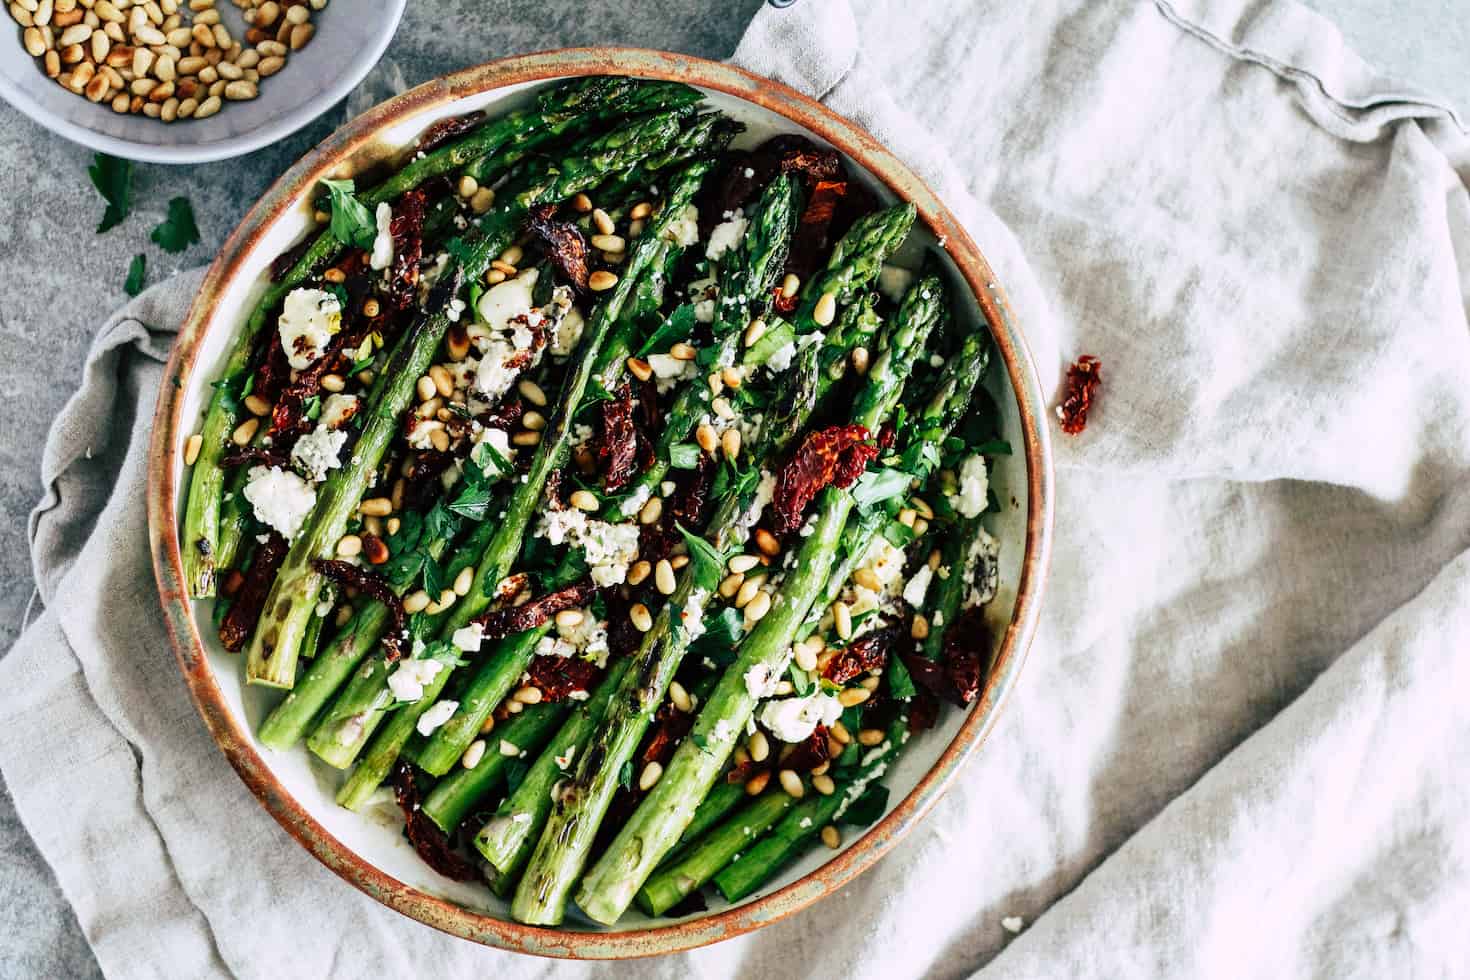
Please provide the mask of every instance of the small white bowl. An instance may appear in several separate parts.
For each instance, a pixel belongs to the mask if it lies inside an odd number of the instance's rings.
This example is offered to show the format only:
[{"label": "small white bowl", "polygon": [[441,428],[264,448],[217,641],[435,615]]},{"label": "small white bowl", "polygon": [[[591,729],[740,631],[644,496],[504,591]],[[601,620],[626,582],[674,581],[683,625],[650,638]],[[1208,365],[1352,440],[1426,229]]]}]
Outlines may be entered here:
[{"label": "small white bowl", "polygon": [[[133,160],[177,164],[209,162],[238,156],[289,136],[345,97],[379,60],[396,31],[407,0],[385,0],[372,4],[372,16],[363,16],[357,4],[339,0],[313,16],[318,29],[309,45],[289,57],[285,67],[276,75],[262,81],[258,99],[228,103],[216,114],[204,120],[182,120],[169,124],[140,115],[114,113],[106,103],[95,104],[47,78],[38,59],[31,57],[22,44],[20,26],[7,16],[3,20],[13,32],[8,40],[0,38],[0,97],[43,126],[72,141],[112,155]],[[231,33],[243,33],[244,26],[233,6],[221,3],[220,10]]]}]

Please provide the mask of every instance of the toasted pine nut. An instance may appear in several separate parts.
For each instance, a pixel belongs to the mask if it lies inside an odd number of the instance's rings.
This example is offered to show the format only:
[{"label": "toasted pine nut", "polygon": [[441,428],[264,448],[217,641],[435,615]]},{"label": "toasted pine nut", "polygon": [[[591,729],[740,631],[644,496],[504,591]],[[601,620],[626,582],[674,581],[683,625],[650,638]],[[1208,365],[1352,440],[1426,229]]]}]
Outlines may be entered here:
[{"label": "toasted pine nut", "polygon": [[763,792],[769,782],[770,774],[769,770],[762,770],[750,778],[745,784],[745,789],[748,795],[755,796]]},{"label": "toasted pine nut", "polygon": [[685,361],[689,361],[694,360],[697,356],[697,350],[689,344],[682,342],[673,344],[669,352],[670,356],[678,360]]},{"label": "toasted pine nut", "polygon": [[926,617],[920,613],[916,613],[911,624],[911,637],[916,640],[924,640],[930,635],[930,626]]},{"label": "toasted pine nut", "polygon": [[707,424],[701,424],[696,429],[695,438],[696,442],[705,452],[714,453],[719,443],[719,439],[713,427]]},{"label": "toasted pine nut", "polygon": [[523,431],[513,434],[510,441],[513,445],[526,447],[538,445],[541,439],[541,432],[535,431]]},{"label": "toasted pine nut", "polygon": [[851,734],[842,722],[839,720],[829,727],[829,733],[843,745],[850,744],[853,740]]},{"label": "toasted pine nut", "polygon": [[646,579],[652,572],[652,566],[650,562],[646,560],[640,560],[633,563],[629,569],[626,578],[627,584],[636,586]]},{"label": "toasted pine nut", "polygon": [[736,413],[728,400],[722,397],[719,397],[712,400],[711,406],[715,414],[722,419],[728,420],[734,418]]},{"label": "toasted pine nut", "polygon": [[426,592],[422,590],[416,590],[403,599],[403,605],[404,611],[411,614],[420,612],[427,608],[431,602],[430,598]]},{"label": "toasted pine nut", "polygon": [[861,729],[856,737],[859,744],[865,747],[873,747],[881,744],[885,740],[886,734],[882,729]]},{"label": "toasted pine nut", "polygon": [[592,211],[592,220],[599,233],[606,235],[612,235],[615,231],[615,225],[611,218],[602,208],[597,208]]},{"label": "toasted pine nut", "polygon": [[671,564],[666,560],[660,560],[655,566],[654,574],[656,587],[661,594],[670,595],[674,592],[677,585],[675,574]]},{"label": "toasted pine nut", "polygon": [[508,277],[516,276],[519,271],[516,266],[500,259],[496,259],[491,262],[492,268],[503,273]]},{"label": "toasted pine nut", "polygon": [[519,756],[521,752],[520,747],[505,739],[500,739],[498,748],[501,755],[505,757],[511,758]]},{"label": "toasted pine nut", "polygon": [[641,772],[639,780],[639,788],[644,791],[650,790],[657,783],[663,772],[663,767],[658,761],[650,761]]},{"label": "toasted pine nut", "polygon": [[463,768],[473,770],[483,758],[486,748],[484,740],[476,739],[467,747],[461,757],[461,764]]},{"label": "toasted pine nut", "polygon": [[679,711],[686,713],[692,712],[694,705],[691,697],[681,683],[676,680],[671,682],[669,689],[670,700]]},{"label": "toasted pine nut", "polygon": [[587,213],[593,210],[593,203],[590,198],[586,193],[579,193],[573,198],[572,202],[574,209],[581,213]]},{"label": "toasted pine nut", "polygon": [[744,580],[736,594],[734,600],[736,607],[742,609],[752,601],[766,581],[766,575],[761,574],[748,577]]},{"label": "toasted pine nut", "polygon": [[470,200],[471,209],[477,214],[484,214],[492,208],[494,203],[494,194],[491,189],[482,187],[475,191]]},{"label": "toasted pine nut", "polygon": [[722,368],[720,373],[721,379],[725,386],[733,390],[738,390],[741,386],[743,382],[743,373],[741,368],[733,366]]},{"label": "toasted pine nut", "polygon": [[586,512],[594,512],[599,509],[600,503],[594,494],[586,490],[579,489],[570,495],[569,500],[573,507]]},{"label": "toasted pine nut", "polygon": [[473,176],[466,174],[459,179],[456,190],[459,196],[466,199],[471,198],[479,188],[478,182]]},{"label": "toasted pine nut", "polygon": [[260,60],[257,68],[258,72],[261,77],[269,77],[279,72],[285,66],[285,58],[278,56],[273,56],[265,55],[263,49],[259,52],[263,55]]},{"label": "toasted pine nut", "polygon": [[752,625],[762,619],[770,610],[772,605],[771,594],[763,591],[757,593],[743,610],[745,624]]},{"label": "toasted pine nut", "polygon": [[615,235],[604,235],[600,234],[591,236],[589,242],[593,248],[608,252],[618,253],[626,250],[626,241],[623,237]]},{"label": "toasted pine nut", "polygon": [[662,516],[663,506],[661,498],[654,496],[644,503],[639,512],[638,518],[640,523],[645,525],[657,523]]},{"label": "toasted pine nut", "polygon": [[824,796],[832,796],[836,788],[835,783],[830,776],[824,773],[814,773],[811,778],[811,782],[814,789],[820,794]]},{"label": "toasted pine nut", "polygon": [[585,618],[585,614],[579,609],[564,609],[555,614],[554,620],[556,625],[563,628],[573,628],[581,624]]},{"label": "toasted pine nut", "polygon": [[881,592],[883,588],[881,581],[871,567],[865,566],[853,573],[853,581],[859,586],[872,592]]},{"label": "toasted pine nut", "polygon": [[860,376],[865,375],[869,367],[869,353],[866,347],[858,346],[852,349],[849,356],[850,362],[854,371]]},{"label": "toasted pine nut", "polygon": [[760,564],[760,559],[755,556],[747,554],[739,554],[731,557],[727,563],[728,571],[736,573],[746,573]]},{"label": "toasted pine nut", "polygon": [[219,111],[222,105],[222,101],[218,95],[211,95],[199,104],[198,108],[194,111],[193,118],[206,118],[215,114]]},{"label": "toasted pine nut", "polygon": [[342,557],[350,557],[361,554],[363,549],[363,541],[360,535],[349,534],[344,536],[337,542],[336,553]]},{"label": "toasted pine nut", "polygon": [[543,431],[548,421],[539,412],[529,411],[522,416],[521,425],[526,429],[532,431]]},{"label": "toasted pine nut", "polygon": [[513,699],[523,704],[534,704],[539,703],[543,700],[544,696],[543,692],[538,688],[528,685],[520,688],[514,693]]},{"label": "toasted pine nut", "polygon": [[261,417],[271,414],[272,408],[271,404],[265,399],[258,394],[252,393],[244,398],[244,404],[251,414],[256,416]]},{"label": "toasted pine nut", "polygon": [[917,518],[916,512],[910,508],[902,508],[897,515],[897,520],[902,524],[911,528],[913,527]]},{"label": "toasted pine nut", "polygon": [[721,444],[727,458],[734,460],[738,458],[741,446],[741,435],[738,429],[731,428],[724,431],[721,437]]},{"label": "toasted pine nut", "polygon": [[629,371],[640,381],[648,381],[652,376],[652,369],[648,362],[639,358],[631,357],[626,360],[626,365]]},{"label": "toasted pine nut", "polygon": [[487,285],[495,285],[505,281],[508,277],[504,272],[493,268],[486,272],[484,278]]},{"label": "toasted pine nut", "polygon": [[322,377],[320,381],[321,387],[328,392],[337,393],[345,390],[346,383],[344,378],[337,374],[327,374]]},{"label": "toasted pine nut", "polygon": [[821,828],[820,837],[824,845],[833,850],[836,850],[840,848],[842,841],[840,832],[835,825],[829,824]]},{"label": "toasted pine nut", "polygon": [[829,292],[823,294],[816,303],[812,315],[814,322],[823,327],[829,326],[835,318],[836,312],[836,298],[834,293]]},{"label": "toasted pine nut", "polygon": [[767,557],[775,557],[780,554],[781,549],[779,541],[768,531],[763,528],[757,528],[753,536],[757,549]]},{"label": "toasted pine nut", "polygon": [[630,210],[629,214],[630,220],[643,220],[652,214],[652,203],[644,201],[637,204]]},{"label": "toasted pine nut", "polygon": [[296,51],[302,49],[311,41],[315,31],[315,26],[310,23],[302,23],[292,27],[289,34],[289,43],[291,50]]},{"label": "toasted pine nut", "polygon": [[850,607],[845,603],[838,601],[831,606],[834,618],[834,627],[839,637],[845,641],[851,639],[853,627]]},{"label": "toasted pine nut", "polygon": [[810,672],[816,670],[816,654],[804,643],[795,647],[793,655],[795,662],[800,669]]},{"label": "toasted pine nut", "polygon": [[747,748],[752,760],[756,762],[764,762],[770,755],[770,744],[765,734],[759,730],[748,737]]},{"label": "toasted pine nut", "polygon": [[801,284],[799,278],[794,274],[787,274],[784,278],[781,285],[781,296],[788,299],[795,295]]},{"label": "toasted pine nut", "polygon": [[370,516],[385,517],[392,513],[392,503],[388,497],[376,497],[365,499],[361,502],[359,508],[363,515]]},{"label": "toasted pine nut", "polygon": [[241,423],[232,434],[232,441],[238,446],[246,446],[251,442],[259,426],[259,418],[250,418]]},{"label": "toasted pine nut", "polygon": [[743,340],[745,346],[749,347],[755,345],[767,331],[767,323],[762,319],[754,319],[748,325],[744,333]]},{"label": "toasted pine nut", "polygon": [[629,614],[630,620],[639,632],[648,632],[653,626],[652,616],[646,605],[636,602],[630,609]]},{"label": "toasted pine nut", "polygon": [[838,702],[843,708],[856,706],[865,702],[870,698],[871,692],[863,688],[846,688],[838,694]]},{"label": "toasted pine nut", "polygon": [[779,774],[779,779],[782,789],[790,796],[794,798],[800,798],[804,796],[805,788],[799,776],[792,769],[782,769]]},{"label": "toasted pine nut", "polygon": [[547,403],[547,397],[542,389],[533,381],[529,379],[523,379],[518,384],[518,391],[526,400],[538,407],[544,407]]},{"label": "toasted pine nut", "polygon": [[202,445],[202,434],[196,433],[189,437],[185,446],[184,458],[185,464],[191,466],[197,461]]},{"label": "toasted pine nut", "polygon": [[739,573],[734,573],[725,577],[721,582],[718,588],[718,591],[722,598],[729,599],[734,597],[738,592],[744,581],[744,575]]},{"label": "toasted pine nut", "polygon": [[588,279],[588,287],[595,292],[607,291],[618,283],[618,275],[604,270],[599,270],[592,273]]}]

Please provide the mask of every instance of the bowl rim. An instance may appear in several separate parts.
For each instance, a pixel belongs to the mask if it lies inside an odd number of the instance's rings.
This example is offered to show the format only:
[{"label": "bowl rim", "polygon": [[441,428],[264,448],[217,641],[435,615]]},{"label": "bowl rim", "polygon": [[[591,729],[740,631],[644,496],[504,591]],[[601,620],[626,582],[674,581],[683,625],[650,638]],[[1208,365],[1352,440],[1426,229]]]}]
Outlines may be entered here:
[{"label": "bowl rim", "polygon": [[[923,181],[866,131],[796,90],[733,66],[682,54],[635,48],[603,46],[563,49],[513,56],[441,76],[380,105],[335,132],[283,174],[247,213],[210,266],[172,349],[155,413],[148,490],[149,538],[168,634],[191,695],[212,736],[251,792],[284,829],[329,869],[382,904],[444,932],[494,947],[544,956],[583,959],[622,959],[684,951],[740,935],[781,919],[840,889],[876,862],[921,819],[953,781],[965,759],[984,741],[1016,681],[1037,626],[1050,555],[1055,482],[1045,399],[1032,357],[992,271],[966,231]],[[934,234],[948,240],[946,248],[988,320],[1018,404],[1027,474],[1027,526],[1015,607],[982,694],[938,759],[906,797],[857,841],[811,873],[771,893],[713,915],[649,929],[592,931],[529,926],[476,912],[426,893],[383,872],[331,835],[286,791],[256,749],[250,731],[228,708],[205,653],[183,584],[175,499],[180,427],[186,381],[200,350],[216,295],[239,273],[238,260],[315,181],[343,159],[371,144],[381,128],[441,105],[508,86],[592,74],[613,74],[684,82],[751,102],[808,129],[866,168],[902,199],[913,202]]]},{"label": "bowl rim", "polygon": [[[26,87],[0,75],[0,97],[32,121],[64,138],[93,150],[133,161],[179,165],[215,162],[240,156],[284,139],[310,123],[346,97],[377,64],[396,34],[408,0],[389,0],[381,12],[384,27],[363,50],[367,53],[358,70],[346,72],[338,76],[316,96],[238,136],[205,143],[152,144],[103,133],[48,110],[30,94]],[[176,125],[172,131],[188,132]]]}]

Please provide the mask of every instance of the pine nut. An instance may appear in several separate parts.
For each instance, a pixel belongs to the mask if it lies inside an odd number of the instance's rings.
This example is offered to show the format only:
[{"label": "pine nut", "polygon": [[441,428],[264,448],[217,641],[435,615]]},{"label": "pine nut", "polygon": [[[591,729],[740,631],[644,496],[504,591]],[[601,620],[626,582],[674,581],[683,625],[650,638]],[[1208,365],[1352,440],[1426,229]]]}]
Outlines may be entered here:
[{"label": "pine nut", "polygon": [[211,95],[202,102],[198,106],[194,113],[194,118],[206,118],[215,114],[219,111],[222,105],[222,101],[218,95]]},{"label": "pine nut", "polygon": [[652,369],[648,362],[639,358],[631,357],[626,360],[626,365],[629,371],[640,381],[648,381],[652,376]]},{"label": "pine nut", "polygon": [[470,340],[467,331],[462,324],[451,324],[446,340],[446,349],[451,361],[458,363],[463,361],[468,355],[470,347]]},{"label": "pine nut", "polygon": [[431,380],[431,386],[441,397],[448,398],[454,393],[454,384],[453,379],[449,372],[441,365],[430,366],[428,376]]},{"label": "pine nut", "polygon": [[[45,74],[50,78],[56,78],[60,73],[61,61],[59,53],[54,50],[49,50],[45,52],[44,63]],[[124,100],[124,106],[123,111],[126,111],[126,96],[123,96]]]},{"label": "pine nut", "polygon": [[344,391],[346,385],[345,380],[341,375],[335,374],[327,374],[322,377],[320,381],[321,387],[325,390],[332,393],[338,393]]},{"label": "pine nut", "polygon": [[265,40],[258,43],[256,47],[264,57],[276,56],[280,57],[284,57],[288,54],[288,49],[283,43],[272,40]]},{"label": "pine nut", "polygon": [[639,512],[638,518],[640,523],[646,525],[658,523],[662,515],[663,507],[662,498],[654,496],[644,503]]},{"label": "pine nut", "polygon": [[461,765],[466,769],[473,770],[481,762],[486,750],[486,742],[481,739],[476,739],[466,748],[460,759]]},{"label": "pine nut", "polygon": [[404,611],[411,614],[420,612],[427,608],[431,602],[430,598],[426,592],[422,590],[416,590],[403,599],[403,605]]},{"label": "pine nut", "polygon": [[660,560],[655,566],[655,586],[661,594],[670,595],[674,592],[677,584],[674,571],[670,563],[666,560]]},{"label": "pine nut", "polygon": [[637,204],[630,210],[629,214],[630,220],[643,220],[652,214],[652,203],[644,201]]},{"label": "pine nut", "polygon": [[233,63],[226,61],[222,61],[215,66],[218,76],[230,81],[241,80],[244,74],[243,70]]},{"label": "pine nut", "polygon": [[765,733],[757,731],[747,739],[747,749],[752,760],[756,762],[764,762],[770,755],[770,745]]},{"label": "pine nut", "polygon": [[504,739],[500,739],[498,749],[501,755],[508,758],[518,757],[521,753],[521,749],[513,743]]},{"label": "pine nut", "polygon": [[651,563],[645,560],[638,560],[629,569],[626,578],[627,584],[636,586],[646,579],[652,573],[652,567]]},{"label": "pine nut", "polygon": [[287,8],[285,12],[287,21],[294,25],[298,25],[306,23],[310,17],[310,11],[304,6],[293,6]]},{"label": "pine nut", "polygon": [[638,631],[646,633],[652,628],[653,623],[651,614],[646,605],[636,602],[629,610],[630,620]]},{"label": "pine nut", "polygon": [[201,450],[203,441],[202,434],[196,433],[189,437],[185,445],[184,459],[185,465],[192,466],[197,460]]},{"label": "pine nut", "polygon": [[874,668],[871,676],[865,678],[859,682],[859,686],[864,689],[870,691],[876,691],[880,683],[881,668]]},{"label": "pine nut", "polygon": [[731,557],[727,563],[727,567],[730,572],[737,573],[744,573],[748,572],[760,564],[760,559],[755,556],[747,554],[739,554]]},{"label": "pine nut", "polygon": [[721,379],[725,386],[733,390],[737,390],[742,386],[744,374],[741,368],[732,366],[722,368],[720,373]]},{"label": "pine nut", "polygon": [[834,293],[829,292],[823,294],[816,303],[812,315],[814,322],[823,327],[829,326],[835,318],[836,312],[836,298]]},{"label": "pine nut", "polygon": [[866,747],[874,747],[881,744],[885,740],[886,736],[885,732],[880,729],[869,728],[860,730],[857,736],[857,740],[860,745]]},{"label": "pine nut", "polygon": [[543,431],[547,423],[546,418],[538,412],[532,411],[528,411],[523,416],[521,420],[522,427],[531,431]]},{"label": "pine nut", "polygon": [[801,284],[799,278],[794,274],[787,274],[784,278],[781,284],[781,293],[782,297],[788,299],[795,296]]},{"label": "pine nut", "polygon": [[829,727],[829,733],[843,745],[850,744],[853,740],[851,734],[842,722],[838,720]]},{"label": "pine nut", "polygon": [[453,590],[457,596],[463,597],[468,594],[472,586],[474,575],[474,571],[472,567],[466,566],[457,574],[452,586]]},{"label": "pine nut", "polygon": [[541,438],[541,433],[537,431],[523,431],[513,434],[510,441],[514,445],[520,447],[527,447],[539,445]]},{"label": "pine nut", "polygon": [[671,682],[669,690],[670,699],[677,710],[686,713],[693,712],[694,705],[691,697],[681,683],[676,680]]},{"label": "pine nut", "polygon": [[482,188],[475,191],[470,200],[471,209],[477,214],[486,214],[494,205],[494,193],[488,188]]},{"label": "pine nut", "polygon": [[517,275],[519,270],[516,266],[501,259],[495,259],[490,263],[493,269],[502,273],[508,278]]},{"label": "pine nut", "polygon": [[196,115],[199,103],[197,99],[190,97],[186,97],[179,103],[179,117],[187,119]]},{"label": "pine nut", "polygon": [[935,515],[931,506],[924,500],[918,497],[914,497],[909,501],[910,506],[914,508],[918,516],[926,520],[933,520]]},{"label": "pine nut", "polygon": [[782,769],[779,774],[779,779],[782,789],[790,796],[798,799],[804,796],[805,788],[800,778],[795,771],[788,769]]},{"label": "pine nut", "polygon": [[597,208],[592,211],[592,220],[599,233],[605,235],[612,235],[615,231],[615,225],[611,218],[602,208]]},{"label": "pine nut", "polygon": [[916,640],[924,640],[930,635],[930,625],[926,617],[920,613],[916,613],[911,624],[911,637]]},{"label": "pine nut", "polygon": [[736,607],[742,609],[751,602],[764,584],[767,578],[764,573],[746,578],[737,592],[734,600]]},{"label": "pine nut", "polygon": [[[389,536],[393,536],[397,534],[401,528],[402,524],[400,517],[390,517],[386,523],[387,532]],[[401,493],[395,497],[395,507],[401,503]]]},{"label": "pine nut", "polygon": [[625,251],[626,245],[625,238],[615,235],[594,235],[588,240],[592,247],[602,251],[616,253]]},{"label": "pine nut", "polygon": [[362,537],[363,555],[370,564],[377,565],[386,563],[390,556],[388,547],[381,537],[375,534],[369,534]]},{"label": "pine nut", "polygon": [[523,379],[518,384],[518,391],[526,400],[538,407],[544,407],[547,403],[547,397],[544,392],[533,380]]},{"label": "pine nut", "polygon": [[831,606],[834,618],[834,627],[838,635],[843,641],[851,640],[853,627],[850,607],[845,603],[838,601]]},{"label": "pine nut", "polygon": [[763,337],[767,330],[767,323],[762,319],[754,319],[748,325],[744,333],[743,340],[745,346],[749,347],[753,346]]},{"label": "pine nut", "polygon": [[757,528],[753,535],[757,549],[768,558],[773,558],[780,554],[781,549],[779,541],[767,530],[763,528]]},{"label": "pine nut", "polygon": [[882,592],[883,588],[881,581],[871,567],[866,566],[857,570],[853,575],[854,582],[860,587],[873,592]]},{"label": "pine nut", "polygon": [[289,43],[291,50],[298,51],[305,47],[313,38],[315,31],[315,26],[309,23],[302,23],[292,27],[289,34]]},{"label": "pine nut", "polygon": [[816,669],[816,654],[804,643],[797,645],[794,649],[793,657],[797,666],[804,671],[811,672]]},{"label": "pine nut", "polygon": [[835,825],[829,824],[821,828],[820,837],[824,845],[833,850],[836,850],[840,848],[842,841],[840,832]]},{"label": "pine nut", "polygon": [[836,788],[835,783],[831,777],[825,773],[814,773],[811,778],[811,782],[814,789],[820,794],[824,796],[830,796],[834,794]]},{"label": "pine nut", "polygon": [[441,428],[431,431],[429,435],[430,442],[435,451],[442,453],[448,451],[450,444],[450,439],[448,433]]},{"label": "pine nut", "polygon": [[284,67],[285,62],[284,58],[280,56],[266,55],[262,49],[260,54],[264,55],[260,60],[257,67],[257,71],[261,77],[269,77],[279,72]]},{"label": "pine nut", "polygon": [[544,699],[544,694],[539,688],[527,685],[520,688],[514,693],[513,699],[523,704],[534,704],[539,703]]},{"label": "pine nut", "polygon": [[678,360],[685,361],[693,361],[697,356],[697,350],[689,344],[682,342],[673,344],[669,351],[670,356]]},{"label": "pine nut", "polygon": [[650,761],[641,772],[639,780],[639,786],[641,790],[648,791],[656,784],[663,773],[663,767],[658,761]]},{"label": "pine nut", "polygon": [[596,496],[589,491],[580,489],[570,494],[569,501],[573,507],[586,512],[594,512],[598,510],[600,505]]},{"label": "pine nut", "polygon": [[558,612],[554,618],[555,623],[558,627],[570,629],[578,626],[585,620],[585,615],[580,609],[566,609]]},{"label": "pine nut", "polygon": [[759,794],[765,790],[770,778],[770,772],[767,770],[762,770],[750,778],[745,784],[745,789],[748,795],[754,796]]},{"label": "pine nut", "polygon": [[908,527],[912,528],[917,518],[916,512],[910,508],[905,508],[900,510],[897,516],[897,520],[902,524]]},{"label": "pine nut", "polygon": [[238,446],[247,446],[253,438],[259,425],[259,418],[250,418],[240,424],[232,434],[232,441]]},{"label": "pine nut", "polygon": [[846,688],[838,694],[838,702],[844,708],[857,706],[867,701],[871,697],[871,692],[863,688]]},{"label": "pine nut", "polygon": [[708,453],[713,453],[719,445],[719,438],[713,427],[707,424],[701,424],[696,428],[695,440],[702,450]]},{"label": "pine nut", "polygon": [[869,366],[869,353],[866,347],[860,346],[856,346],[850,353],[849,357],[852,367],[856,374],[862,376],[867,373]]},{"label": "pine nut", "polygon": [[916,536],[923,536],[929,528],[929,521],[922,518],[917,518],[914,523],[913,529]]},{"label": "pine nut", "polygon": [[573,199],[572,203],[575,210],[581,213],[587,213],[593,210],[593,203],[586,193],[578,193]]},{"label": "pine nut", "polygon": [[262,417],[271,414],[272,408],[271,404],[258,394],[253,393],[244,399],[244,406],[255,416]]},{"label": "pine nut", "polygon": [[595,292],[607,291],[618,283],[618,275],[604,270],[599,270],[592,273],[588,279],[588,287]]},{"label": "pine nut", "polygon": [[711,404],[714,413],[722,419],[728,420],[735,418],[736,413],[728,400],[722,397],[714,399]]},{"label": "pine nut", "polygon": [[721,437],[721,444],[727,458],[733,461],[738,458],[741,446],[741,435],[739,429],[726,429]]},{"label": "pine nut", "polygon": [[751,761],[747,749],[743,746],[737,746],[732,753],[732,760],[737,768],[743,767]]},{"label": "pine nut", "polygon": [[357,534],[346,534],[338,542],[336,548],[336,554],[341,557],[351,557],[361,554],[363,549],[363,539]]},{"label": "pine nut", "polygon": [[359,509],[363,515],[369,516],[385,517],[392,513],[392,507],[391,500],[387,497],[366,498],[361,502]]},{"label": "pine nut", "polygon": [[739,573],[735,573],[727,576],[722,580],[718,588],[718,592],[721,597],[727,599],[731,599],[737,594],[743,583],[744,579],[744,575]]},{"label": "pine nut", "polygon": [[760,621],[770,611],[772,604],[770,593],[761,591],[757,593],[743,609],[744,621],[748,626]]},{"label": "pine nut", "polygon": [[225,98],[235,101],[245,101],[255,99],[258,95],[258,89],[255,83],[243,80],[227,82],[224,91]]}]

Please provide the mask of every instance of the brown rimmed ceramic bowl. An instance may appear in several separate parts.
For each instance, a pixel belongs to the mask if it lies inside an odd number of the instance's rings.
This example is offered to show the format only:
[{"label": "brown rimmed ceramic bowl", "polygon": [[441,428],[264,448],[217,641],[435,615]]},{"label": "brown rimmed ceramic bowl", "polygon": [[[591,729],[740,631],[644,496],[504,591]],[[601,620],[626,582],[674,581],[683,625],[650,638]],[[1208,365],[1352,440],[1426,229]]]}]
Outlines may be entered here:
[{"label": "brown rimmed ceramic bowl", "polygon": [[[1029,353],[985,260],[962,227],[923,182],[871,136],[796,91],[729,66],[681,55],[641,50],[598,48],[525,55],[476,67],[427,83],[368,112],[330,137],[279,179],[234,231],[210,269],[175,345],[156,411],[149,493],[150,538],[164,615],[188,686],[207,726],[234,768],[274,818],[323,864],[378,901],[443,931],[498,947],[551,957],[624,958],[685,950],[741,934],[791,914],[840,888],[883,856],[931,807],[990,729],[1018,673],[1036,626],[1049,552],[1053,482],[1045,403]],[[747,124],[749,143],[781,133],[806,134],[845,153],[855,174],[884,198],[912,201],[926,227],[911,236],[909,261],[942,242],[958,318],[990,324],[999,356],[986,381],[1000,408],[1004,435],[1017,450],[997,463],[991,481],[1003,506],[989,528],[1001,545],[1001,594],[987,607],[997,645],[987,687],[969,712],[946,711],[939,727],[916,738],[884,780],[891,789],[889,813],[836,854],[818,847],[762,892],[735,906],[717,902],[705,913],[678,920],[646,920],[633,911],[614,929],[599,928],[572,912],[561,929],[534,928],[510,922],[506,906],[485,888],[448,881],[424,866],[403,840],[395,813],[349,813],[332,802],[340,774],[319,764],[304,748],[277,754],[258,745],[252,732],[279,695],[243,684],[243,658],[226,653],[214,639],[207,603],[190,602],[182,584],[178,528],[186,485],[182,446],[197,426],[228,345],[266,284],[269,262],[312,228],[309,194],[319,179],[345,166],[363,166],[395,154],[435,120],[477,109],[498,113],[524,104],[536,88],[559,78],[603,73],[682,81],[704,89],[710,102]]]}]

